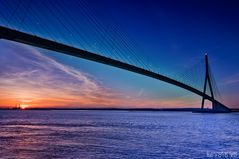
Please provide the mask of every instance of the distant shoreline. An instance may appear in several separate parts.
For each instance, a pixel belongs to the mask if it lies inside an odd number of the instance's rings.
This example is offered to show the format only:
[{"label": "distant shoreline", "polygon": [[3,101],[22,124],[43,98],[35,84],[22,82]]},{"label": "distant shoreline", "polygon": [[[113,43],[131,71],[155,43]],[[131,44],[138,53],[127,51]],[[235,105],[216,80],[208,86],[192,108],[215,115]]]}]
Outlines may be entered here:
[{"label": "distant shoreline", "polygon": [[[127,111],[182,111],[186,112],[190,111],[190,112],[194,111],[198,111],[202,109],[199,108],[28,108],[23,110],[110,110]],[[18,110],[20,109],[12,108],[0,108],[0,110]],[[232,112],[239,112],[239,109],[231,109]]]},{"label": "distant shoreline", "polygon": [[[185,111],[200,110],[199,108],[28,108],[24,110],[116,110],[133,111]],[[0,108],[0,110],[17,110],[19,109],[11,108]]]}]

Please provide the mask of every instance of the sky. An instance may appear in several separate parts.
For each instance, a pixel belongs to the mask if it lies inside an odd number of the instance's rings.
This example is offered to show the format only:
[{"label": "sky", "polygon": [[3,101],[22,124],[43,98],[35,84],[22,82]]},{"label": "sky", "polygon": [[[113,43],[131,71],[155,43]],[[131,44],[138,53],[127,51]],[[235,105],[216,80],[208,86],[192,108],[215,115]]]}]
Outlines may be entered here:
[{"label": "sky", "polygon": [[[119,0],[61,1],[13,1],[0,1],[0,24],[12,28],[47,38],[73,46],[140,66],[145,63],[151,70],[173,77],[182,71],[190,69],[194,63],[204,58],[204,53],[208,53],[210,66],[215,78],[221,94],[223,103],[232,108],[239,108],[238,92],[239,88],[239,72],[238,67],[239,53],[239,20],[239,3],[235,1],[201,1],[171,0],[167,1],[141,0]],[[19,104],[23,107],[66,107],[71,108],[80,107],[149,108],[196,107],[200,107],[201,97],[175,86],[147,77],[101,64],[22,44],[1,39],[0,44],[0,106],[11,107]]]}]

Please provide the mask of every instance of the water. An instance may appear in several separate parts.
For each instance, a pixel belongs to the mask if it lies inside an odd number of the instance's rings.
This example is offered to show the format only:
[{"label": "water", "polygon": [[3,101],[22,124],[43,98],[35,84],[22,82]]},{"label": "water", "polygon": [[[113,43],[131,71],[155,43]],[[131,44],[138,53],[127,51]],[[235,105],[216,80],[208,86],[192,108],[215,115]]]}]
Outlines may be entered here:
[{"label": "water", "polygon": [[104,159],[109,158],[199,158],[213,157],[209,154],[220,155],[221,152],[226,153],[234,153],[234,158],[239,157],[239,114],[235,113],[229,114],[200,114],[188,112],[166,112],[134,111],[112,111],[68,110],[40,111],[32,110],[20,111],[22,110],[2,110],[0,113],[0,158],[44,158],[87,158],[100,158]]}]

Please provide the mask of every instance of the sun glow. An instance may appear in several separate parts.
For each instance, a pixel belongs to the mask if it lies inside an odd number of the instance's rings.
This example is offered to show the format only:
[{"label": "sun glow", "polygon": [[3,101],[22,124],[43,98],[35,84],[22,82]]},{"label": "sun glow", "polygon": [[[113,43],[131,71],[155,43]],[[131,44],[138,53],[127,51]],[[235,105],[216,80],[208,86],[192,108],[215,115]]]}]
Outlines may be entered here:
[{"label": "sun glow", "polygon": [[20,104],[20,109],[25,109],[30,105],[25,104]]}]

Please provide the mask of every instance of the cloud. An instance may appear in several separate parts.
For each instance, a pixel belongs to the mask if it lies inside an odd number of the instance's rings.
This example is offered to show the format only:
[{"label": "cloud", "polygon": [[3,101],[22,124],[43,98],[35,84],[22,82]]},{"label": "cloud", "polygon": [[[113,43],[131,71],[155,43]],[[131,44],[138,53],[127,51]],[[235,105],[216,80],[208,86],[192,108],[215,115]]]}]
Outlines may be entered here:
[{"label": "cloud", "polygon": [[27,101],[32,105],[39,106],[54,105],[63,106],[70,105],[74,106],[99,105],[107,105],[112,104],[114,99],[119,95],[114,93],[107,88],[101,85],[100,83],[93,79],[87,74],[68,66],[62,64],[51,58],[44,55],[37,50],[31,47],[10,42],[5,42],[5,41],[0,44],[1,49],[0,66],[0,87],[1,103],[4,103],[3,100],[8,101],[12,104],[16,103],[16,104]]},{"label": "cloud", "polygon": [[235,84],[239,84],[239,73],[237,73],[233,75],[228,77],[223,81],[223,85],[230,85]]}]

